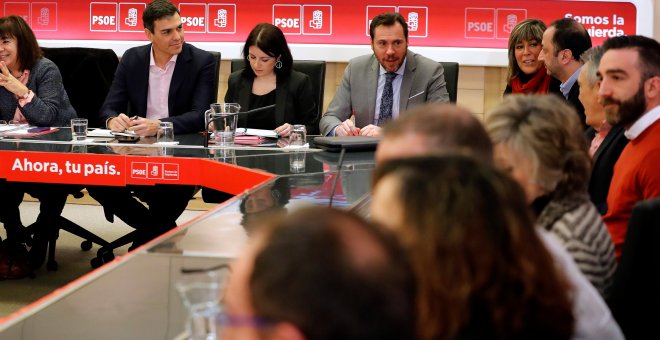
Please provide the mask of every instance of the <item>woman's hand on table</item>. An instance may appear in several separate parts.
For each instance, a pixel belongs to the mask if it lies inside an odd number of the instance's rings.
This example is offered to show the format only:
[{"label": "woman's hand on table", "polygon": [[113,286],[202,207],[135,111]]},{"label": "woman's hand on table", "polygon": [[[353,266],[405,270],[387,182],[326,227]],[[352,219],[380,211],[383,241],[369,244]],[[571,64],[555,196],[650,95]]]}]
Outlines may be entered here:
[{"label": "woman's hand on table", "polygon": [[281,137],[288,137],[290,134],[292,130],[292,125],[287,123],[284,124],[280,126],[273,130]]}]

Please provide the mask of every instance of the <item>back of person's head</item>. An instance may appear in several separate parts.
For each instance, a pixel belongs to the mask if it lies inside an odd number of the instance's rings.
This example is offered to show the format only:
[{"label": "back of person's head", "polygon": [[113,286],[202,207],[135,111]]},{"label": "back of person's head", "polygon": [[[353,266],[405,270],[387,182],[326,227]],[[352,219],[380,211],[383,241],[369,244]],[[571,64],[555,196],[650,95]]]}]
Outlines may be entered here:
[{"label": "back of person's head", "polygon": [[529,176],[548,194],[552,193],[554,197],[560,198],[570,194],[585,191],[591,171],[591,160],[588,154],[587,144],[583,136],[582,127],[575,109],[557,96],[551,95],[511,95],[487,114],[485,122],[487,130],[494,144],[502,144],[522,155],[533,163],[534,172]]},{"label": "back of person's head", "polygon": [[605,41],[602,46],[603,50],[603,53],[609,50],[624,49],[633,49],[638,51],[639,59],[639,66],[642,76],[641,82],[656,76],[660,76],[660,43],[654,39],[638,35],[632,35],[630,36],[620,36],[611,38]]},{"label": "back of person's head", "polygon": [[555,269],[552,259],[537,234],[527,208],[523,191],[510,177],[494,169],[491,165],[460,155],[445,155],[391,160],[379,165],[374,173],[374,186],[392,178],[398,189],[390,193],[402,207],[403,215],[402,225],[399,231],[409,251],[417,277],[417,295],[418,339],[484,338],[503,339],[544,338],[551,339],[568,338],[572,332],[573,320],[566,281]]},{"label": "back of person's head", "polygon": [[17,62],[20,68],[30,70],[35,64],[42,56],[42,51],[39,46],[35,36],[28,24],[22,17],[14,15],[0,17],[0,40],[4,40],[8,38],[15,38],[17,45]]},{"label": "back of person's head", "polygon": [[[282,63],[281,68],[275,68],[274,70],[277,76],[286,76],[290,75],[293,65],[293,58],[285,37],[280,28],[268,23],[260,23],[254,27],[248,36],[244,45],[242,53],[244,58],[248,60],[250,46],[255,46],[268,55],[277,59]],[[255,76],[254,71],[247,64],[243,72],[251,77]]]},{"label": "back of person's head", "polygon": [[408,40],[408,26],[404,18],[400,13],[396,12],[387,12],[378,15],[371,20],[370,27],[370,36],[373,43],[375,35],[375,31],[377,27],[382,26],[392,26],[398,23],[402,26],[405,39]]},{"label": "back of person's head", "polygon": [[522,72],[517,62],[515,55],[515,48],[517,44],[521,44],[525,41],[531,41],[535,40],[540,46],[543,38],[543,33],[546,29],[546,25],[542,20],[536,19],[527,19],[518,23],[513,29],[510,34],[508,44],[508,58],[509,62],[508,66],[507,83],[510,83],[512,78],[516,77]]},{"label": "back of person's head", "polygon": [[567,49],[571,51],[573,60],[580,61],[580,57],[582,53],[592,47],[591,39],[588,32],[584,27],[584,26],[572,18],[562,18],[553,22],[550,26],[556,28],[552,39],[555,49],[555,57],[561,51]]},{"label": "back of person's head", "polygon": [[169,17],[175,14],[180,14],[179,9],[172,3],[168,0],[154,0],[146,6],[142,16],[144,28],[148,29],[151,33],[155,33],[154,30],[154,22],[163,18]]},{"label": "back of person's head", "polygon": [[585,79],[587,80],[587,84],[591,89],[597,84],[599,80],[598,73],[598,67],[601,59],[604,52],[602,46],[594,46],[583,53],[580,58],[583,64],[588,65],[588,67],[581,72],[585,72]]},{"label": "back of person's head", "polygon": [[404,253],[393,236],[350,213],[328,208],[315,207],[299,210],[262,228],[263,246],[256,255],[250,281],[250,292],[255,312],[260,317],[275,323],[284,322],[295,325],[307,339],[411,339],[414,335],[414,278]]},{"label": "back of person's head", "polygon": [[[379,145],[376,157],[379,162],[386,159],[437,153],[461,153],[468,154],[482,161],[491,163],[493,156],[493,148],[489,137],[482,123],[469,111],[453,104],[427,104],[415,107],[383,127],[382,131],[383,139]],[[404,140],[407,135],[414,139],[419,143],[409,142]]]}]

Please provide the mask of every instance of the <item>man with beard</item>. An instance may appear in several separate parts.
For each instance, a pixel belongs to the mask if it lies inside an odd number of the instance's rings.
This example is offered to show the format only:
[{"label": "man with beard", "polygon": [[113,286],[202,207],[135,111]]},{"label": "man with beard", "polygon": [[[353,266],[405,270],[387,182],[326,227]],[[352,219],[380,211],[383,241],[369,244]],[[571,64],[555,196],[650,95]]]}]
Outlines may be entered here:
[{"label": "man with beard", "polygon": [[640,201],[660,196],[660,62],[660,43],[650,38],[639,36],[622,36],[609,39],[603,44],[604,54],[598,69],[599,76],[602,80],[599,91],[600,102],[604,106],[607,120],[612,126],[619,125],[626,129],[625,135],[630,141],[623,151],[614,168],[614,173],[607,200],[608,211],[603,218],[611,234],[618,258],[625,238],[628,223],[633,206]]},{"label": "man with beard", "polygon": [[[344,73],[341,85],[320,122],[321,134],[339,136],[355,135],[380,136],[380,126],[391,119],[395,119],[408,108],[427,102],[449,102],[443,68],[439,63],[408,50],[408,28],[404,18],[398,13],[384,13],[375,17],[370,24],[371,47],[374,53],[369,55],[361,56],[351,60]],[[350,118],[355,115],[354,121]]]}]

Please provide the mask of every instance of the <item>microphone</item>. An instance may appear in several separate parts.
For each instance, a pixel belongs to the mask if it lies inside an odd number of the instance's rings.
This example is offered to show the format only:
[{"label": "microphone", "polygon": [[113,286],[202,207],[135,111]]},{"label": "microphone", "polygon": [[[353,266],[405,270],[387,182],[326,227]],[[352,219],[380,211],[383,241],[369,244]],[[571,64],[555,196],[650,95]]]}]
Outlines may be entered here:
[{"label": "microphone", "polygon": [[258,112],[267,110],[275,107],[276,105],[277,104],[272,104],[270,105],[261,107],[246,111],[240,112],[237,113],[239,114],[250,114]]},{"label": "microphone", "polygon": [[245,115],[245,128],[248,128],[248,115],[267,110],[274,108],[275,108],[276,104],[272,104],[272,105],[265,106],[242,112],[240,112],[237,114]]},{"label": "microphone", "polygon": [[345,152],[346,151],[345,147],[342,147],[340,153],[338,161],[338,168],[336,176],[336,178],[334,179],[330,195],[329,203],[328,207],[332,208],[333,200],[335,195],[337,183],[340,177],[343,170],[343,164]]}]

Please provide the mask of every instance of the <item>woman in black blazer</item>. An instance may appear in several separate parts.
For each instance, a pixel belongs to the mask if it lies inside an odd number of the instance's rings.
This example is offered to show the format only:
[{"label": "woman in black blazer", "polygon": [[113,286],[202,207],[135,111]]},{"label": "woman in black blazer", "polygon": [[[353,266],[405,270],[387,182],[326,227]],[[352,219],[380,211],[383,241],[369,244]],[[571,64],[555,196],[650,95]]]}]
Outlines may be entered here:
[{"label": "woman in black blazer", "polygon": [[229,78],[227,92],[224,99],[226,103],[239,103],[242,111],[248,111],[275,104],[274,108],[254,112],[240,118],[238,126],[243,127],[273,130],[283,137],[289,136],[293,124],[305,124],[308,134],[318,134],[318,113],[317,104],[314,99],[310,78],[305,74],[292,70],[293,60],[291,53],[283,33],[278,27],[267,23],[260,23],[250,32],[243,49],[243,55],[251,66],[232,73]]}]

